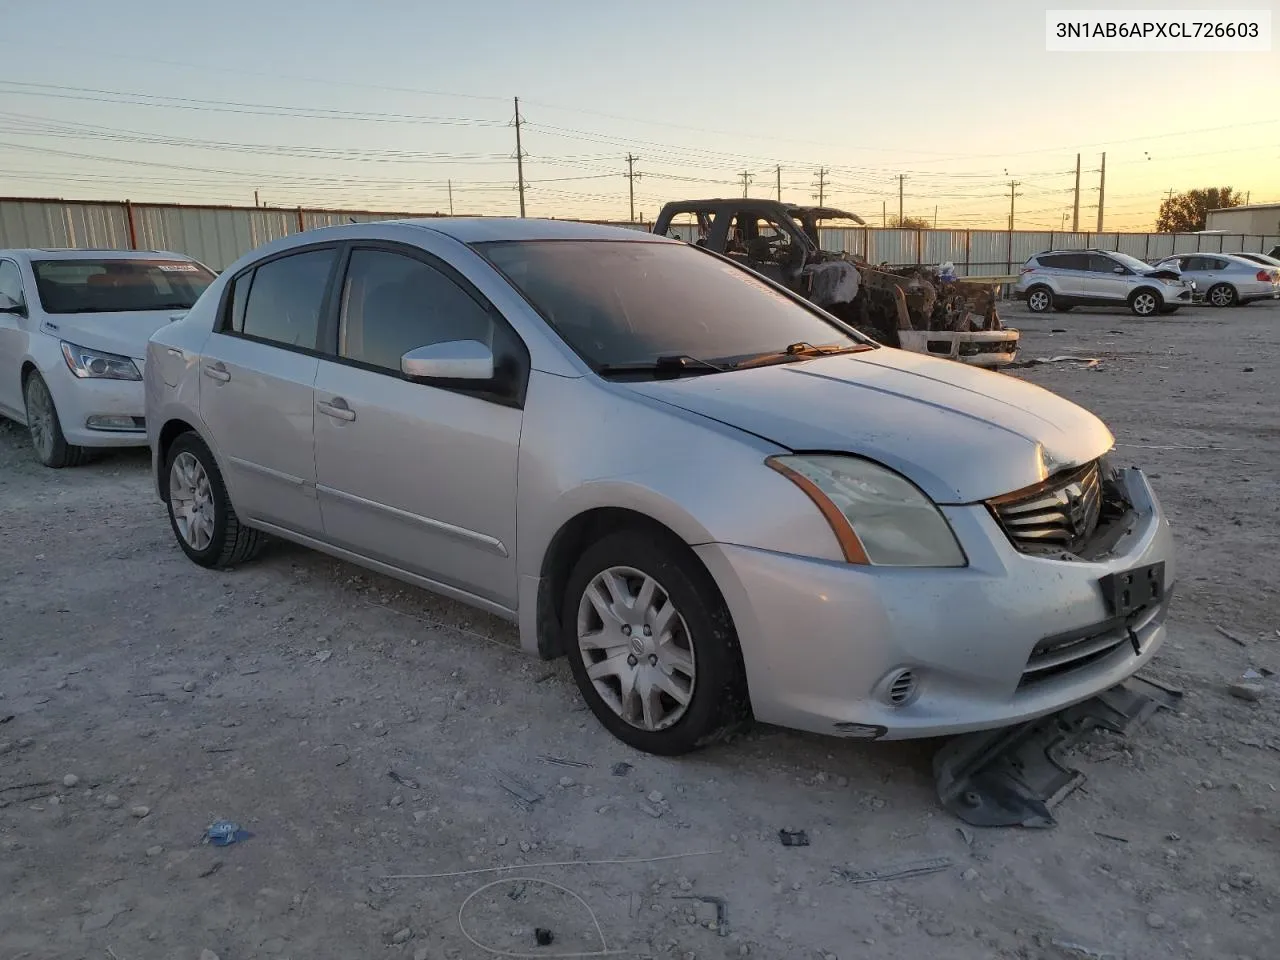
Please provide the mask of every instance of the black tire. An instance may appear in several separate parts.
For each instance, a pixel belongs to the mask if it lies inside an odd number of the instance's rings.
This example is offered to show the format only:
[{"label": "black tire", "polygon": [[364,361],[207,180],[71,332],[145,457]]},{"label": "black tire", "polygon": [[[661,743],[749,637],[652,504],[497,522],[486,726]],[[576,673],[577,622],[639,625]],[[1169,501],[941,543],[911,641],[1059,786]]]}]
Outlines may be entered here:
[{"label": "black tire", "polygon": [[1161,312],[1164,306],[1163,299],[1157,290],[1150,288],[1140,288],[1130,295],[1128,302],[1131,312],[1138,317],[1147,318],[1155,315]]},{"label": "black tire", "polygon": [[[56,469],[80,466],[89,460],[91,454],[86,448],[69,444],[66,440],[51,392],[39,371],[31,370],[23,384],[23,392],[27,421],[28,432],[36,458],[45,466]],[[47,409],[47,413],[33,417],[32,412],[33,403],[41,410]]]},{"label": "black tire", "polygon": [[1054,305],[1053,310],[1057,312],[1064,313],[1070,312],[1073,308],[1074,305]]},{"label": "black tire", "polygon": [[1210,288],[1206,294],[1206,303],[1216,308],[1236,307],[1239,303],[1238,293],[1232,285],[1225,283],[1220,283]]},{"label": "black tire", "polygon": [[1049,312],[1054,306],[1054,295],[1051,289],[1046,286],[1040,285],[1031,288],[1027,291],[1026,300],[1029,311],[1039,314]]},{"label": "black tire", "polygon": [[[669,535],[632,527],[610,533],[586,548],[569,575],[561,611],[564,647],[579,691],[599,721],[619,740],[640,751],[663,756],[681,755],[725,739],[750,720],[750,705],[739,644],[729,611],[715,582],[687,546]],[[696,669],[691,694],[683,714],[668,727],[648,731],[627,721],[604,699],[587,673],[588,667],[578,641],[578,610],[588,586],[602,573],[616,567],[628,567],[655,580],[683,620]]]},{"label": "black tire", "polygon": [[[207,568],[224,568],[247,562],[259,553],[265,540],[264,534],[241,523],[228,496],[225,484],[213,454],[196,433],[189,431],[176,438],[167,451],[162,479],[163,493],[172,530],[180,547],[192,562]],[[180,529],[169,490],[174,461],[183,453],[193,456],[204,471],[213,507],[213,529],[207,545],[197,548],[187,541]]]}]

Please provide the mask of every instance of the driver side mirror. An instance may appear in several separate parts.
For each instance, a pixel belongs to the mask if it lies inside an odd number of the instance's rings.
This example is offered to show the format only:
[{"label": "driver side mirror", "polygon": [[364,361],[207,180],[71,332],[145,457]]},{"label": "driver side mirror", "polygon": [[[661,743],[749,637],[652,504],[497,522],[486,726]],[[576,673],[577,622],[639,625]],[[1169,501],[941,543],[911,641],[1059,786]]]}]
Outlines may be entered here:
[{"label": "driver side mirror", "polygon": [[9,314],[19,316],[24,318],[28,316],[28,311],[26,305],[17,302],[5,294],[0,294],[0,314]]},{"label": "driver side mirror", "polygon": [[403,355],[401,359],[401,372],[408,377],[425,379],[490,380],[494,378],[494,358],[490,347],[476,340],[459,340],[435,343],[413,349]]},{"label": "driver side mirror", "polygon": [[1113,269],[1113,273],[1118,274],[1125,274],[1127,271],[1125,267],[1117,265]]}]

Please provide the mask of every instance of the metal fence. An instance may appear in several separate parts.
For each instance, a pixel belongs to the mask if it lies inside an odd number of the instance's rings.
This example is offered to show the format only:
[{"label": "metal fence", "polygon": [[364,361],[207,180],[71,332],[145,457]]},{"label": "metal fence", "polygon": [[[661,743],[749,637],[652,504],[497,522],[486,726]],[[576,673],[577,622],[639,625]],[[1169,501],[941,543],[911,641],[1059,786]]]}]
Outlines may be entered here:
[{"label": "metal fence", "polygon": [[[249,250],[271,240],[310,229],[353,221],[362,222],[438,214],[285,208],[201,206],[12,198],[0,198],[0,248],[49,247],[160,249],[187,254],[219,271]],[[1280,242],[1280,236],[1221,234],[1094,233],[960,230],[910,230],[865,227],[820,230],[823,248],[857,254],[870,262],[900,265],[953,263],[959,275],[985,276],[1009,274],[1035,253],[1056,248],[1094,248],[1118,251],[1146,260],[1187,252],[1265,252]],[[692,224],[672,227],[684,240],[694,240]],[[646,230],[646,224],[621,223],[617,225]]]}]

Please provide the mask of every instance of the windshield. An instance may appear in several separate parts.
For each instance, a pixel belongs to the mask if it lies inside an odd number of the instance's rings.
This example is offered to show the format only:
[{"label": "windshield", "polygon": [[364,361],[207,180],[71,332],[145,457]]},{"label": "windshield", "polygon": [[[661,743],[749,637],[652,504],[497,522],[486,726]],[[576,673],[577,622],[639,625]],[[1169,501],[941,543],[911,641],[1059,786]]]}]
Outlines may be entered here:
[{"label": "windshield", "polygon": [[714,364],[728,364],[803,343],[819,347],[848,348],[870,343],[769,287],[751,272],[685,244],[624,241],[512,241],[477,244],[478,250],[498,268],[572,348],[595,368],[656,362],[660,357],[682,356]]},{"label": "windshield", "polygon": [[32,266],[41,303],[45,312],[55,314],[141,311],[190,308],[215,278],[207,269],[191,261],[102,259],[33,260]]},{"label": "windshield", "polygon": [[1152,269],[1151,265],[1131,256],[1122,253],[1112,252],[1108,254],[1117,261],[1132,271],[1140,273],[1146,273]]}]

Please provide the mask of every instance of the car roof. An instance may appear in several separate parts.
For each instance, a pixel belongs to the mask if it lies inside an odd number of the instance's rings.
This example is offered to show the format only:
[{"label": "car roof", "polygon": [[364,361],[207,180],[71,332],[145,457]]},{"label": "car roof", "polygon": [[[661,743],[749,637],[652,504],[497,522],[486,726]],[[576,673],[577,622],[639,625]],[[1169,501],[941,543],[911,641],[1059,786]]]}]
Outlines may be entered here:
[{"label": "car roof", "polygon": [[[531,218],[426,218],[391,221],[434,231],[466,244],[505,241],[574,240],[603,240],[645,242],[676,242],[643,230],[574,221]],[[350,224],[352,232],[359,232],[359,228],[368,224]]]},{"label": "car roof", "polygon": [[188,255],[162,250],[126,250],[115,248],[15,248],[0,251],[0,255],[25,256],[33,259],[94,260],[119,259],[126,260],[151,259],[175,259],[195,261]]}]

